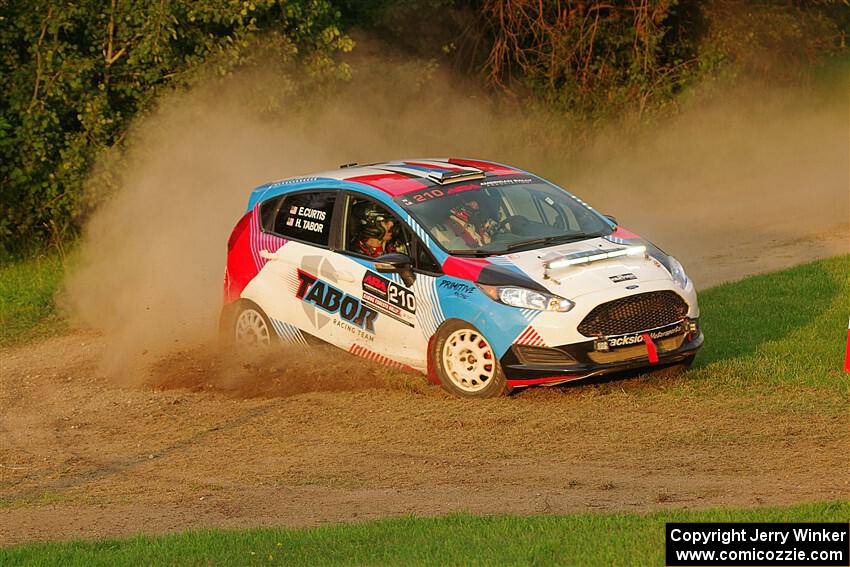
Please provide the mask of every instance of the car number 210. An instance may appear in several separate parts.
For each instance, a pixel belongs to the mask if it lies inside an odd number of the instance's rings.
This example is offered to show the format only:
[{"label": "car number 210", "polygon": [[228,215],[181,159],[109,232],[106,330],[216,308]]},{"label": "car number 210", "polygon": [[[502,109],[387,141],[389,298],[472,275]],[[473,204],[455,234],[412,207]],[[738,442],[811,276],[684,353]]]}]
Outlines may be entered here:
[{"label": "car number 210", "polygon": [[387,296],[389,303],[401,308],[412,313],[415,313],[416,306],[414,294],[410,291],[392,282],[391,281],[387,291]]}]

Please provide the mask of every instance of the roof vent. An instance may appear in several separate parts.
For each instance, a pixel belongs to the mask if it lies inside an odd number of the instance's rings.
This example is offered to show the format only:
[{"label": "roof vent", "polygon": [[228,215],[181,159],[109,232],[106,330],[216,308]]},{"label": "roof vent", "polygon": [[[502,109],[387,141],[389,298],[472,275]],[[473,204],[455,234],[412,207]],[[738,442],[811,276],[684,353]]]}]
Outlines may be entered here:
[{"label": "roof vent", "polygon": [[428,178],[440,184],[452,183],[485,178],[485,172],[478,170],[465,170],[463,171],[452,171],[432,172],[427,175]]}]

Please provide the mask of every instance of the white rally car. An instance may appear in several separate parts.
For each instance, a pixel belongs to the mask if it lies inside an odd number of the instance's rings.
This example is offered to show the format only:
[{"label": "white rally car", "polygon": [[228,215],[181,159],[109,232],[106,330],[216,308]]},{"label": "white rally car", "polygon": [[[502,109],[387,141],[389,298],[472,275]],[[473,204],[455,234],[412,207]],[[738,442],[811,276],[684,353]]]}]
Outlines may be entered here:
[{"label": "white rally car", "polygon": [[378,362],[419,371],[457,396],[489,398],[523,386],[558,383],[637,368],[690,364],[703,342],[695,289],[679,262],[566,191],[530,173],[501,164],[467,159],[414,159],[342,168],[267,184],[252,191],[246,212],[229,237],[221,329],[237,343],[268,343],[279,340],[307,346],[314,338]]}]

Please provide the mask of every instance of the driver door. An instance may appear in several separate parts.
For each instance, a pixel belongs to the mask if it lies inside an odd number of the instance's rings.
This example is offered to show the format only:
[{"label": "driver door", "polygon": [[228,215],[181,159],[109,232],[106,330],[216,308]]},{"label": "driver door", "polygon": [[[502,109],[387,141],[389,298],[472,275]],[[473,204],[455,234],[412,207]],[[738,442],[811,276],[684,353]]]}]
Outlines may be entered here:
[{"label": "driver door", "polygon": [[[354,276],[351,281],[339,282],[344,292],[359,299],[363,305],[375,311],[373,335],[365,335],[360,333],[352,337],[352,346],[348,350],[360,355],[379,360],[383,356],[418,369],[424,369],[427,344],[417,320],[417,310],[426,307],[427,300],[415,291],[422,282],[415,283],[409,287],[404,284],[399,274],[381,273],[375,267],[376,258],[365,253],[369,248],[361,245],[362,235],[357,232],[362,226],[361,219],[354,217],[366,201],[371,205],[379,207],[384,217],[393,221],[392,247],[387,247],[392,251],[410,256],[415,244],[415,237],[406,224],[382,204],[364,195],[348,193],[343,207],[340,248],[335,255],[339,263]],[[427,278],[417,274],[417,280]]]}]

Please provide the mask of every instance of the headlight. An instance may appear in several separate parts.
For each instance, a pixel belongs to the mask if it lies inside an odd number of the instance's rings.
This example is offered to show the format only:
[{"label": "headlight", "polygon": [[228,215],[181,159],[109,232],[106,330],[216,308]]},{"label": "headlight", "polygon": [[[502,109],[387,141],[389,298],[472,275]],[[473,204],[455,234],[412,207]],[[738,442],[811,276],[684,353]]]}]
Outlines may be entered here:
[{"label": "headlight", "polygon": [[546,293],[518,287],[498,286],[493,286],[481,284],[476,284],[485,294],[495,301],[514,307],[547,311],[567,312],[573,308],[575,304],[570,300]]},{"label": "headlight", "polygon": [[668,256],[669,267],[674,281],[680,288],[684,289],[689,281],[684,269],[680,263],[672,256]]}]

